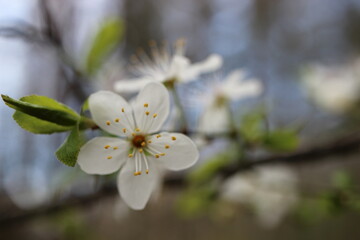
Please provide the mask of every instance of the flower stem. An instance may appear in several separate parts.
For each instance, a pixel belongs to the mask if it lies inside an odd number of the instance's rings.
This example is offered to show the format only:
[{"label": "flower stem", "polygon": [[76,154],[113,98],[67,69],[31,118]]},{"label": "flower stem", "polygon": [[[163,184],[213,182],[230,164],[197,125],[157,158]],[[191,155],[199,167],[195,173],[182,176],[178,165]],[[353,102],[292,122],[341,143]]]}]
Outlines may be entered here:
[{"label": "flower stem", "polygon": [[181,101],[175,86],[171,88],[170,89],[173,95],[174,102],[177,108],[179,109],[180,113],[180,129],[185,135],[188,131],[188,126],[185,111],[182,104],[181,105]]}]

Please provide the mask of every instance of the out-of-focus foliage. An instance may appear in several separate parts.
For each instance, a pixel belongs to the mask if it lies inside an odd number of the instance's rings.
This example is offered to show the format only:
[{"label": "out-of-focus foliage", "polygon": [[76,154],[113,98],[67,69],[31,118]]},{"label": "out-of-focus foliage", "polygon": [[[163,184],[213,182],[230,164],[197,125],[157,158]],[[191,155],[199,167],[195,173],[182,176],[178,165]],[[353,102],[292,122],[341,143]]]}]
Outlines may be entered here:
[{"label": "out-of-focus foliage", "polygon": [[295,150],[298,146],[299,144],[299,140],[296,131],[292,129],[288,129],[284,128],[285,129],[281,129],[270,132],[265,136],[264,141],[264,146],[270,150],[273,151],[291,151]]},{"label": "out-of-focus foliage", "polygon": [[109,55],[114,52],[114,51],[123,37],[124,29],[124,25],[122,21],[118,20],[109,20],[104,23],[96,34],[86,58],[85,68],[85,72],[90,75],[92,75],[96,73]]},{"label": "out-of-focus foliage", "polygon": [[196,169],[188,175],[187,181],[189,184],[189,188],[183,193],[178,201],[177,205],[177,209],[180,216],[187,217],[193,217],[201,215],[206,214],[215,202],[217,195],[218,184],[218,180],[216,176],[220,170],[232,163],[235,158],[240,156],[240,153],[235,145],[228,147],[228,151],[219,153],[213,157],[209,159],[203,164]]},{"label": "out-of-focus foliage", "polygon": [[294,150],[298,147],[299,143],[298,132],[294,129],[289,127],[285,128],[280,128],[272,130],[268,130],[266,126],[266,114],[261,110],[256,110],[251,112],[243,117],[239,131],[245,142],[251,145],[260,146],[265,148],[273,152],[289,152]]},{"label": "out-of-focus foliage", "polygon": [[337,216],[343,213],[351,211],[360,211],[360,196],[357,189],[353,178],[347,172],[343,171],[337,171],[333,176],[332,181],[332,185],[331,189],[323,191],[317,196],[309,198],[305,198],[300,206],[298,211],[298,215],[303,222],[308,223],[315,223],[325,219],[331,217]]}]

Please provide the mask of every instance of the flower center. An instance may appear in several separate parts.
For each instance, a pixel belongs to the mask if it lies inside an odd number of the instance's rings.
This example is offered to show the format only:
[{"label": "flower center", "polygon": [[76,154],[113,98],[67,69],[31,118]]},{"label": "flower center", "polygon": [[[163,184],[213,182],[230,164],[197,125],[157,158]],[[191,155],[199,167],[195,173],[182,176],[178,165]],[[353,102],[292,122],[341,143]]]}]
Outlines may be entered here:
[{"label": "flower center", "polygon": [[146,140],[145,136],[141,134],[138,134],[134,136],[132,140],[132,145],[137,148],[142,148],[146,146]]}]

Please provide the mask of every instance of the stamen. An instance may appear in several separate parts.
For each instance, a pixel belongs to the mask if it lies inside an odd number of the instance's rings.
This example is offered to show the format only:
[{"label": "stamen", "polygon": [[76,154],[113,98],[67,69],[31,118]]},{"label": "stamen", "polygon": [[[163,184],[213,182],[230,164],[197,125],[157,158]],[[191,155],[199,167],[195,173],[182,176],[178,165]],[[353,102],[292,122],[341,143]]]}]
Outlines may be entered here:
[{"label": "stamen", "polygon": [[127,129],[125,128],[122,129],[124,134],[125,132],[126,134]]},{"label": "stamen", "polygon": [[165,147],[167,149],[171,148],[170,147],[170,146],[166,144]]},{"label": "stamen", "polygon": [[149,172],[149,167],[146,156],[145,155],[143,156],[146,170],[146,174],[150,173]]},{"label": "stamen", "polygon": [[144,107],[148,108],[146,107],[148,107],[148,103],[144,103]]},{"label": "stamen", "polygon": [[134,133],[132,133],[132,136],[135,137],[137,135]]},{"label": "stamen", "polygon": [[128,157],[131,158],[133,157],[133,154],[129,153],[131,154],[128,154]]},{"label": "stamen", "polygon": [[110,123],[111,125],[110,121],[106,121],[106,123],[109,127]]},{"label": "stamen", "polygon": [[143,153],[143,149],[141,147],[139,150],[139,153]]},{"label": "stamen", "polygon": [[145,141],[141,143],[141,146],[144,147],[146,146],[146,142]]},{"label": "stamen", "polygon": [[156,138],[160,138],[161,136],[159,133],[156,137]]},{"label": "stamen", "polygon": [[176,137],[172,136],[171,140],[172,139],[174,142],[176,139]]},{"label": "stamen", "polygon": [[116,122],[118,123],[120,120],[119,118],[116,118],[115,121]]},{"label": "stamen", "polygon": [[106,149],[110,148],[110,145],[107,145],[103,147]]},{"label": "stamen", "polygon": [[160,156],[165,156],[167,154],[163,153],[160,153]]},{"label": "stamen", "polygon": [[114,150],[117,150],[119,148],[117,147],[113,147]]},{"label": "stamen", "polygon": [[144,113],[148,116],[150,113],[151,112],[147,111]]},{"label": "stamen", "polygon": [[125,111],[125,109],[123,107],[121,111],[124,113]]},{"label": "stamen", "polygon": [[156,118],[157,116],[156,112],[154,115],[153,113],[153,118]]},{"label": "stamen", "polygon": [[107,159],[112,159],[112,156],[108,156]]},{"label": "stamen", "polygon": [[155,157],[158,158],[161,156],[159,154],[155,154]]},{"label": "stamen", "polygon": [[140,132],[140,129],[138,128],[135,129],[136,132]]},{"label": "stamen", "polygon": [[148,140],[149,145],[151,143],[153,142],[150,140]]}]

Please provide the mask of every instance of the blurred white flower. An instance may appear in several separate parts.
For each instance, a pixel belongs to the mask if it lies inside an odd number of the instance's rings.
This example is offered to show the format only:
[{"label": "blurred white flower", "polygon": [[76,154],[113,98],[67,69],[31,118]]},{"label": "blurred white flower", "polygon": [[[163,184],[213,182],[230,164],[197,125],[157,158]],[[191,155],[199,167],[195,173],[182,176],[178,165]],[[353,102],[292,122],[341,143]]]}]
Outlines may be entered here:
[{"label": "blurred white flower", "polygon": [[[150,197],[160,180],[162,166],[171,170],[181,170],[190,167],[198,160],[199,154],[194,142],[185,135],[177,133],[167,133],[153,134],[159,130],[169,114],[169,94],[165,87],[158,83],[148,83],[140,92],[131,106],[120,95],[107,91],[100,91],[91,95],[89,99],[89,106],[93,119],[100,128],[110,133],[125,138],[103,137],[96,137],[85,144],[81,149],[78,158],[78,163],[83,171],[90,174],[109,174],[121,169],[118,178],[118,187],[120,194],[127,205],[133,209],[139,210],[144,208]],[[146,174],[142,174],[143,169]]]},{"label": "blurred white flower", "polygon": [[172,54],[166,47],[158,48],[155,42],[151,42],[152,54],[152,58],[143,52],[139,52],[138,56],[133,56],[134,65],[132,68],[132,72],[139,78],[121,80],[115,83],[114,86],[115,91],[120,92],[134,92],[138,91],[148,83],[153,81],[168,84],[181,83],[185,83],[196,79],[199,75],[217,70],[222,66],[222,60],[221,56],[214,54],[210,55],[208,58],[201,62],[191,64],[190,60],[184,56],[184,41],[178,41],[175,48],[175,52]]},{"label": "blurred white flower", "polygon": [[272,166],[270,167],[261,167],[244,173],[240,173],[232,177],[225,182],[221,190],[221,194],[222,198],[228,201],[247,205],[253,207],[260,222],[264,227],[271,228],[276,226],[288,212],[294,208],[298,200],[297,185],[297,176],[289,169],[282,166]]},{"label": "blurred white flower", "polygon": [[263,88],[259,80],[253,79],[245,80],[245,73],[239,69],[232,72],[222,81],[216,79],[212,84],[207,92],[200,97],[199,102],[202,103],[205,108],[199,122],[199,131],[208,134],[223,133],[229,130],[231,119],[229,105],[230,102],[240,100],[244,98],[257,96],[261,94]]},{"label": "blurred white flower", "polygon": [[360,62],[359,60],[352,64],[352,65],[340,67],[329,67],[318,65],[313,66],[306,69],[303,79],[305,86],[308,91],[309,97],[313,99],[318,105],[329,111],[336,113],[343,113],[350,109],[359,99],[360,93]]}]

